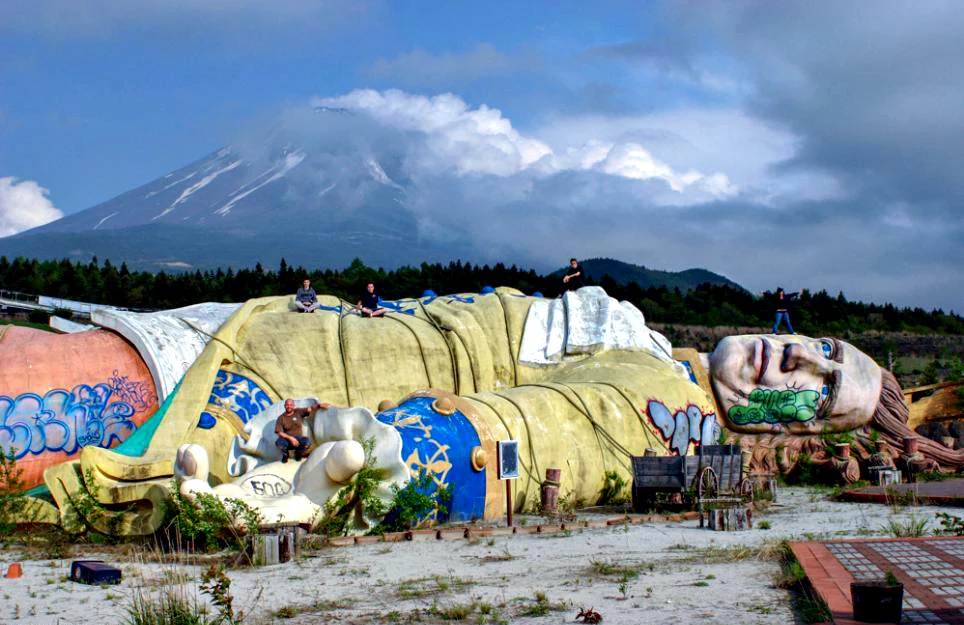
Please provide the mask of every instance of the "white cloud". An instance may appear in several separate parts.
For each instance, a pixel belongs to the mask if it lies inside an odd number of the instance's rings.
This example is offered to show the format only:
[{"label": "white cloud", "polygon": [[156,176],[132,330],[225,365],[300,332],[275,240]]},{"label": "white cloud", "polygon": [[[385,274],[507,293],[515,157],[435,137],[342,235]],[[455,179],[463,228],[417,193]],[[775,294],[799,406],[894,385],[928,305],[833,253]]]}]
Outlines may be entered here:
[{"label": "white cloud", "polygon": [[536,133],[554,150],[580,142],[595,146],[627,146],[624,152],[634,153],[628,146],[644,147],[639,160],[625,172],[642,169],[647,155],[656,161],[649,168],[655,176],[665,179],[676,191],[704,189],[709,194],[720,197],[738,194],[745,198],[775,206],[792,197],[793,201],[838,199],[846,195],[842,185],[834,176],[822,170],[801,168],[785,169],[780,166],[797,155],[801,140],[789,130],[752,116],[736,108],[689,108],[636,115],[609,116],[591,115],[556,117],[537,129]]},{"label": "white cloud", "polygon": [[24,180],[18,182],[15,177],[0,177],[0,237],[10,236],[19,232],[45,224],[60,218],[63,214],[47,197],[49,190],[40,186],[36,181]]},{"label": "white cloud", "polygon": [[[654,192],[649,199],[653,202],[666,205],[689,204],[734,195],[738,191],[725,172],[718,171],[708,174],[689,166],[675,167],[657,157],[640,142],[619,137],[614,140],[577,133],[568,136],[569,141],[553,149],[545,140],[520,133],[500,110],[483,105],[473,109],[464,100],[451,93],[430,97],[393,90],[385,91],[357,90],[343,96],[315,99],[314,105],[363,113],[379,123],[394,129],[418,134],[423,141],[409,143],[411,175],[436,176],[445,172],[453,172],[459,176],[478,175],[512,176],[523,173],[534,176],[546,176],[562,172],[588,170],[626,179],[661,181],[665,183],[664,192]],[[556,127],[556,140],[566,135],[565,131]]]}]

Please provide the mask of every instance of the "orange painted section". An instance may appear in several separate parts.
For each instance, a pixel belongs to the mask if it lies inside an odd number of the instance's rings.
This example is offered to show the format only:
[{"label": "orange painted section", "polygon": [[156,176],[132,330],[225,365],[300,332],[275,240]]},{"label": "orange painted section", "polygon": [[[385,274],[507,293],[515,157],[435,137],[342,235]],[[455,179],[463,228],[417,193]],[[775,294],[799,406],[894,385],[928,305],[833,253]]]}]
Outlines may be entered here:
[{"label": "orange painted section", "polygon": [[90,445],[113,447],[126,438],[158,408],[156,387],[150,372],[138,353],[126,340],[107,330],[95,330],[74,334],[59,334],[15,326],[0,326],[0,449],[17,448],[17,466],[21,468],[26,488],[42,484],[44,470],[48,467],[76,457],[82,447]]}]

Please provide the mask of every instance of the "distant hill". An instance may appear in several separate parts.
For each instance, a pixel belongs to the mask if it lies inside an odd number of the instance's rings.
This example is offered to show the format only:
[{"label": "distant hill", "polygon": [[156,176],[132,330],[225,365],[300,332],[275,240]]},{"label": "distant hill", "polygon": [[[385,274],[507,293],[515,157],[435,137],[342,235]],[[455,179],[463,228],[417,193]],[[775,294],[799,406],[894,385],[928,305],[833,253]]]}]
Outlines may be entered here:
[{"label": "distant hill", "polygon": [[[697,268],[676,272],[649,269],[643,266],[607,258],[593,258],[580,261],[587,274],[598,282],[604,275],[608,275],[621,285],[626,285],[635,281],[640,287],[644,288],[665,286],[669,289],[678,288],[684,293],[704,283],[709,283],[715,285],[723,285],[742,290],[746,290],[740,285],[723,276],[707,270]],[[565,270],[558,271],[561,275]]]}]

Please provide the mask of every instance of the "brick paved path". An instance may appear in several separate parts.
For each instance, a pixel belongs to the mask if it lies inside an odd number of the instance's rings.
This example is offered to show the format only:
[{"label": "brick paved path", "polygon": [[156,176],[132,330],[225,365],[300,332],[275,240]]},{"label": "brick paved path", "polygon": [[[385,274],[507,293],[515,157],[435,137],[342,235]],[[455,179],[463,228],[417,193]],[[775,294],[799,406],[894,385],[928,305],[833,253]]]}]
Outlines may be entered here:
[{"label": "brick paved path", "polygon": [[790,545],[816,591],[831,609],[835,625],[854,624],[850,594],[850,581],[882,578],[887,570],[893,572],[904,585],[903,623],[964,625],[964,538],[948,537],[849,540],[821,542],[795,542]]}]

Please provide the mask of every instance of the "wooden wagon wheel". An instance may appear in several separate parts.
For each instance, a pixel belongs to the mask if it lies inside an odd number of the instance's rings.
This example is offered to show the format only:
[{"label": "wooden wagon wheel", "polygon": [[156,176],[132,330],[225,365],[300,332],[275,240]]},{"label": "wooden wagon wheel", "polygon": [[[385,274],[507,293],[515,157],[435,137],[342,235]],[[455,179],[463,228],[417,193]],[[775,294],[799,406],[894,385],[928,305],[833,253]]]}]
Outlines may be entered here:
[{"label": "wooden wagon wheel", "polygon": [[740,483],[739,490],[741,497],[747,500],[752,502],[754,498],[754,486],[752,481],[748,478],[743,478]]},{"label": "wooden wagon wheel", "polygon": [[697,495],[699,499],[707,498],[716,496],[719,491],[719,482],[715,471],[710,467],[704,467],[698,476],[697,485]]}]

